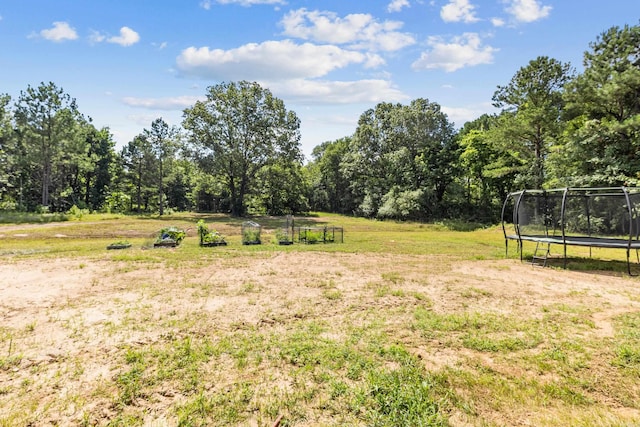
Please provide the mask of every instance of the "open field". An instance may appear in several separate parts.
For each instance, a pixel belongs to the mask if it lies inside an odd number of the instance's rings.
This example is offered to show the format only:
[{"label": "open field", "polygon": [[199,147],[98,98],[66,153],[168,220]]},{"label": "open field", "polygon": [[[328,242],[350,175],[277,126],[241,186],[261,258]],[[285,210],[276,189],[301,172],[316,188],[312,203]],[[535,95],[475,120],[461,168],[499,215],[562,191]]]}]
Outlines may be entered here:
[{"label": "open field", "polygon": [[[240,221],[221,216],[188,214],[161,218],[112,218],[89,215],[81,220],[46,224],[0,224],[0,426],[97,425],[199,426],[210,425],[272,426],[279,418],[279,426],[625,426],[640,425],[640,279],[625,275],[624,251],[593,250],[599,261],[573,258],[568,269],[535,267],[519,261],[515,252],[505,259],[502,232],[498,227],[459,232],[460,226],[386,223],[329,215],[301,218],[298,225],[327,224],[345,227],[344,244],[278,246],[271,242],[278,219],[258,218],[266,228],[261,246],[241,246]],[[155,232],[168,224],[188,229],[188,238],[176,249],[150,249]],[[202,218],[228,238],[227,247],[199,248],[195,222]],[[107,252],[106,245],[125,238],[133,244],[133,248]],[[589,254],[573,248],[570,255],[585,257]]]}]

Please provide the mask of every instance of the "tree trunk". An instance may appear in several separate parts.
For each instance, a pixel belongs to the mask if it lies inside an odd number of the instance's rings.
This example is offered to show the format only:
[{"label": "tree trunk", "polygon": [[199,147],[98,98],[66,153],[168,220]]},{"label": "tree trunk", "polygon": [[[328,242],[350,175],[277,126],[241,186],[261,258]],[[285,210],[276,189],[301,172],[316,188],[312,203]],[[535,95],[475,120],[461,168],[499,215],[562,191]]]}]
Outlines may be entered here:
[{"label": "tree trunk", "polygon": [[137,213],[140,214],[141,212],[141,208],[142,198],[141,192],[142,170],[142,163],[141,161],[138,165],[137,182]]},{"label": "tree trunk", "polygon": [[161,159],[160,162],[160,168],[159,189],[159,215],[162,216],[164,212],[163,205],[163,163]]}]

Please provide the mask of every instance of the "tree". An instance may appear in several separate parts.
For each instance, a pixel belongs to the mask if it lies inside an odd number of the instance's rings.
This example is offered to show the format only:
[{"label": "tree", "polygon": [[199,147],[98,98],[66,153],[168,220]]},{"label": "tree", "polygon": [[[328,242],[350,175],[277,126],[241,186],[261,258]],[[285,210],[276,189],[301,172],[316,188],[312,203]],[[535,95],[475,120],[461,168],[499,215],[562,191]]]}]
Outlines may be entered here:
[{"label": "tree", "polygon": [[567,86],[565,96],[570,123],[567,129],[565,150],[557,158],[559,174],[567,185],[637,185],[640,181],[640,102],[640,25],[613,27],[602,33],[583,56],[584,72]]},{"label": "tree", "polygon": [[493,96],[494,106],[503,109],[498,129],[502,135],[495,134],[501,139],[504,149],[512,152],[523,164],[520,174],[520,180],[525,187],[541,188],[545,180],[545,162],[551,146],[557,142],[562,132],[562,122],[561,117],[564,107],[562,94],[565,84],[571,79],[573,74],[570,65],[545,56],[541,56],[529,62],[527,66],[520,68],[507,86],[499,86]]},{"label": "tree", "polygon": [[351,138],[347,137],[332,141],[327,141],[314,148],[312,153],[313,161],[305,166],[310,178],[310,191],[308,198],[315,210],[322,210],[339,213],[350,213],[358,207],[353,204],[353,196],[350,190],[349,180],[345,176],[341,166],[343,160],[349,149]]},{"label": "tree", "polygon": [[175,127],[170,127],[161,117],[152,122],[151,129],[144,129],[143,136],[148,144],[149,148],[156,158],[159,167],[157,184],[158,192],[159,214],[161,217],[164,213],[164,194],[163,183],[165,176],[164,167],[167,161],[172,159],[177,149],[179,133]]},{"label": "tree", "polygon": [[299,119],[293,111],[287,111],[282,101],[256,83],[242,81],[234,83],[224,83],[209,87],[206,101],[197,101],[194,106],[184,111],[183,127],[190,133],[191,140],[202,152],[200,156],[201,164],[208,166],[209,172],[223,177],[229,190],[232,216],[241,216],[246,212],[245,198],[252,190],[256,175],[263,167],[280,162],[287,164],[301,163],[302,157],[299,148],[300,134],[299,130],[300,124]]},{"label": "tree", "polygon": [[12,200],[11,193],[14,176],[16,172],[15,167],[16,160],[15,156],[16,152],[16,136],[13,128],[12,117],[12,113],[9,108],[10,96],[5,94],[0,94],[0,209],[10,205],[15,205],[15,200]]},{"label": "tree", "polygon": [[[360,213],[366,216],[375,216],[382,213],[386,216],[406,218],[411,217],[435,217],[444,215],[445,206],[443,202],[447,188],[456,176],[455,163],[458,157],[454,130],[446,115],[440,110],[440,106],[425,99],[416,99],[408,105],[381,103],[361,115],[356,131],[342,165],[344,176],[351,181],[351,191],[354,195]],[[401,203],[393,201],[394,197],[403,197]],[[383,212],[378,212],[384,204]]]},{"label": "tree", "polygon": [[150,145],[143,134],[137,136],[122,149],[121,156],[125,169],[128,182],[132,188],[134,195],[131,200],[136,202],[136,211],[141,214],[142,211],[143,197],[156,180],[152,173],[156,169],[155,164],[156,160],[151,151]]},{"label": "tree", "polygon": [[42,83],[36,88],[28,87],[26,91],[21,92],[15,110],[15,116],[20,135],[23,140],[29,160],[38,166],[41,184],[41,206],[49,206],[52,187],[52,179],[54,163],[61,152],[65,142],[73,138],[79,113],[74,99],[64,92],[62,88],[58,88],[53,82],[46,84]]},{"label": "tree", "polygon": [[184,211],[193,209],[194,205],[194,198],[193,194],[196,180],[198,174],[197,167],[193,162],[185,158],[179,158],[174,161],[170,172],[166,178],[165,183],[165,191],[167,199],[167,205],[179,211]]},{"label": "tree", "polygon": [[306,196],[306,189],[302,171],[302,165],[295,163],[276,162],[265,166],[258,172],[257,183],[261,191],[256,195],[261,207],[268,215],[275,215],[295,214],[309,210]]},{"label": "tree", "polygon": [[113,168],[116,158],[114,149],[115,143],[108,128],[103,128],[98,130],[92,125],[87,132],[86,139],[88,146],[87,158],[90,160],[92,166],[86,173],[84,181],[85,185],[85,204],[93,210],[101,209],[109,193],[110,187],[114,177],[114,172]]}]

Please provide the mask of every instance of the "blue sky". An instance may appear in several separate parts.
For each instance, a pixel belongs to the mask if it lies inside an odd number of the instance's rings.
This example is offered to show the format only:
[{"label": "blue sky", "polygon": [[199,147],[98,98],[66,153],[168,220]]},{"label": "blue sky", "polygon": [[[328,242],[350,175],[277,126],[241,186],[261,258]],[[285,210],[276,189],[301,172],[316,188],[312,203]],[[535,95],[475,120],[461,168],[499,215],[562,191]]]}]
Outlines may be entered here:
[{"label": "blue sky", "polygon": [[639,25],[640,0],[206,0],[4,0],[0,2],[0,93],[8,93],[16,101],[22,89],[51,81],[75,98],[82,113],[92,118],[97,127],[108,126],[120,148],[160,116],[171,125],[181,124],[182,110],[205,96],[207,87],[224,81],[255,80],[285,102],[301,118],[302,148],[307,157],[317,144],[353,134],[360,114],[380,102],[406,102],[423,97],[439,104],[458,127],[486,112],[495,112],[490,102],[497,85],[506,85],[518,69],[542,54],[570,63],[580,72],[583,54],[600,33],[613,26]]}]

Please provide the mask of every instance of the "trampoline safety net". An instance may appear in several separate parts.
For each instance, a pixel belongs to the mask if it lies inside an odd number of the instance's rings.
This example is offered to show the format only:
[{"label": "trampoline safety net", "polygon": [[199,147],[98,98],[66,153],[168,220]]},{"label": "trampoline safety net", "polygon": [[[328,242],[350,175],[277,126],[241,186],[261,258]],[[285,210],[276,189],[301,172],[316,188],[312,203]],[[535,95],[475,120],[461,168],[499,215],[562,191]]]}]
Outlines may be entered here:
[{"label": "trampoline safety net", "polygon": [[580,245],[584,246],[625,248],[629,250],[639,248],[640,219],[638,215],[640,208],[640,188],[618,187],[608,188],[567,188],[544,190],[523,190],[509,194],[503,207],[502,222],[506,245],[509,240],[518,240],[521,248],[522,240],[547,243],[564,244],[566,254],[566,245]]}]

